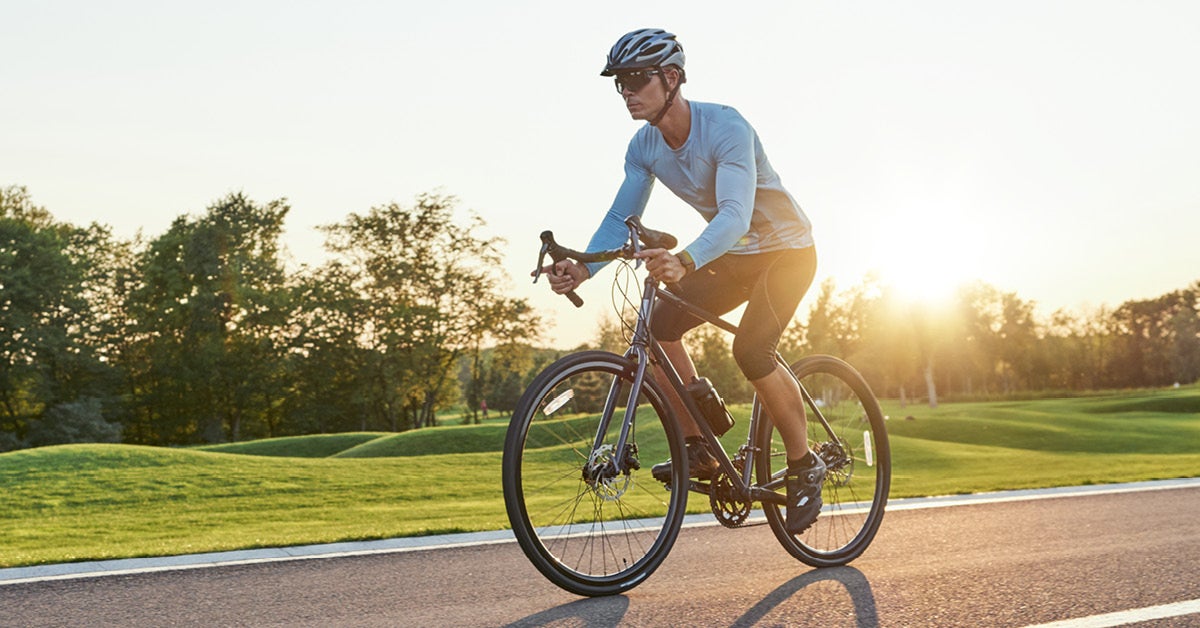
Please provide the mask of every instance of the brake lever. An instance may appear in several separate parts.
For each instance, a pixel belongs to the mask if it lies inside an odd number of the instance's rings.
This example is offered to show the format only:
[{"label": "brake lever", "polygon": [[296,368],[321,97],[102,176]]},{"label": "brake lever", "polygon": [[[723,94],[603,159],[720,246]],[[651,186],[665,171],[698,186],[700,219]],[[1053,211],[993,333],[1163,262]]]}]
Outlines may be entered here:
[{"label": "brake lever", "polygon": [[[556,275],[558,274],[557,263],[567,258],[558,249],[550,250],[550,246],[553,241],[553,237],[551,232],[548,230],[542,232],[541,237],[542,245],[539,257],[539,264],[535,276],[535,284],[538,277],[544,264],[544,257],[549,252],[554,264],[554,271]],[[572,290],[564,294],[577,308],[582,307],[583,303],[582,299]]]},{"label": "brake lever", "polygon": [[536,284],[542,273],[545,257],[549,249],[549,243],[544,241],[540,249],[539,256],[536,269],[535,270],[533,282]]},{"label": "brake lever", "polygon": [[[626,222],[629,233],[629,241],[632,245],[632,251],[634,256],[642,250],[642,248],[636,224],[632,224],[627,220]],[[640,269],[643,264],[643,259],[635,257],[635,269]]]}]

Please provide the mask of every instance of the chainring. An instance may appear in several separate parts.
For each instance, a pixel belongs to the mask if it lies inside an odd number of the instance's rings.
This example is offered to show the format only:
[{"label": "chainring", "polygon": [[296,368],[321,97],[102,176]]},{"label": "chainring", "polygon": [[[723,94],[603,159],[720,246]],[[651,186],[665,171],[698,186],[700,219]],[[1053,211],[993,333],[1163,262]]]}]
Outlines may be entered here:
[{"label": "chainring", "polygon": [[711,481],[709,493],[710,506],[714,515],[719,523],[728,528],[737,528],[744,524],[751,512],[751,503],[737,498],[737,492],[731,479],[725,473],[718,473]]}]

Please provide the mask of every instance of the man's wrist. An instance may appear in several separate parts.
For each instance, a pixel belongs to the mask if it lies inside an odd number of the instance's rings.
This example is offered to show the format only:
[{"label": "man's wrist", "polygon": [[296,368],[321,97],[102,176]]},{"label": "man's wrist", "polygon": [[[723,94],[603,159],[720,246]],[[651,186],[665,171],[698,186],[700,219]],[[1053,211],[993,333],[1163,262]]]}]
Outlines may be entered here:
[{"label": "man's wrist", "polygon": [[696,265],[694,260],[688,251],[685,250],[675,255],[685,270],[685,274],[690,273],[696,269]]}]

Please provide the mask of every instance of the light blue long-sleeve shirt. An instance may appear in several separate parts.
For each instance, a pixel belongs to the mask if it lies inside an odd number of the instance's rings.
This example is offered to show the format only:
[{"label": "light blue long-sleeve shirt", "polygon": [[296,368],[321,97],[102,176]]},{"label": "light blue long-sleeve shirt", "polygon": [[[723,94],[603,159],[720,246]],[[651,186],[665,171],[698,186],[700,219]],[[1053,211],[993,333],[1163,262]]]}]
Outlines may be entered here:
[{"label": "light blue long-sleeve shirt", "polygon": [[[630,142],[625,159],[625,177],[614,201],[588,245],[589,252],[618,248],[626,241],[628,233],[623,221],[630,215],[642,215],[656,179],[699,212],[709,225],[685,249],[699,268],[726,253],[749,254],[812,246],[811,222],[786,190],[767,159],[756,132],[734,108],[716,104],[691,102],[691,128],[688,138],[678,150],[670,148],[658,129],[648,124],[639,129]],[[604,262],[587,265],[593,275],[603,267]]]}]

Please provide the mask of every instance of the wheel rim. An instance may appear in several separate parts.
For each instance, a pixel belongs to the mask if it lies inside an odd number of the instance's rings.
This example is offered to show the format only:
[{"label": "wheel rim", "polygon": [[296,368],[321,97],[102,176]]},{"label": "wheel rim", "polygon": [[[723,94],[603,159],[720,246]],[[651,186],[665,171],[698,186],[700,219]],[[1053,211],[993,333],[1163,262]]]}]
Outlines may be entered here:
[{"label": "wheel rim", "polygon": [[[661,406],[647,389],[638,399],[634,427],[624,450],[618,450],[618,438],[631,383],[626,372],[607,364],[582,364],[543,384],[528,407],[525,433],[521,443],[518,494],[523,516],[530,530],[532,548],[565,577],[586,584],[614,583],[641,575],[648,565],[652,568],[669,547],[683,509],[677,496],[651,477],[650,466],[671,457],[669,439],[657,408]],[[605,404],[616,383],[614,417],[594,448]]]},{"label": "wheel rim", "polygon": [[[797,535],[780,534],[789,550],[820,562],[844,562],[862,552],[877,530],[886,503],[890,474],[890,455],[878,408],[865,383],[848,382],[849,374],[828,368],[805,368],[801,362],[797,366],[800,382],[813,399],[807,410],[809,447],[825,460],[828,470],[822,489],[823,511],[811,528]],[[777,431],[771,426],[767,446],[766,471],[760,475],[760,482],[767,477],[781,480],[787,465],[786,452]],[[765,509],[773,524],[782,530],[784,509],[777,505],[766,505]],[[815,415],[819,411],[831,429],[827,430]],[[880,425],[878,431],[872,424],[872,414]]]}]

